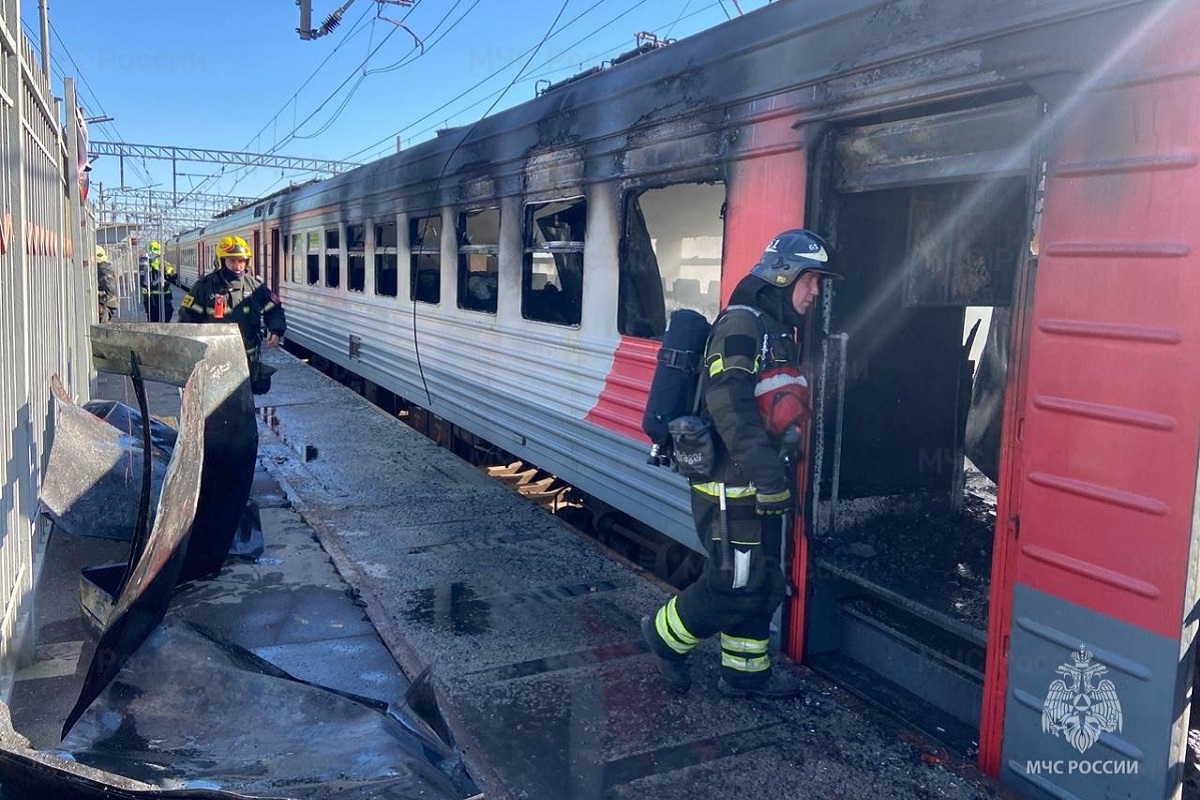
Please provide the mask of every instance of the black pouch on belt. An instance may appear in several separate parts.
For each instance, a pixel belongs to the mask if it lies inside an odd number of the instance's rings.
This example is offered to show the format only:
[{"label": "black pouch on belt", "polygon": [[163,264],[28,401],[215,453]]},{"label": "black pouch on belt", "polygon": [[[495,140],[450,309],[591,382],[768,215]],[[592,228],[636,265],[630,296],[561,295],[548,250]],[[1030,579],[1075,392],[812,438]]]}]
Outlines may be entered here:
[{"label": "black pouch on belt", "polygon": [[676,418],[670,422],[668,428],[672,441],[676,467],[680,473],[690,480],[711,480],[716,466],[717,455],[711,421],[705,416],[689,415]]}]

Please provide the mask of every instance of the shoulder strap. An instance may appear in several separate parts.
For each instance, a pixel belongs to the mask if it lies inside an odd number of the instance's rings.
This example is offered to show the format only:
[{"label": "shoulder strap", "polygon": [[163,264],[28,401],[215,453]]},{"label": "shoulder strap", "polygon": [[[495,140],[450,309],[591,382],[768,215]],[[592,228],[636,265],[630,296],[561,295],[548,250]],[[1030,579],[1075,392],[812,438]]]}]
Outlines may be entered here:
[{"label": "shoulder strap", "polygon": [[747,305],[736,304],[727,306],[719,312],[713,322],[706,340],[702,356],[693,407],[693,415],[698,415],[703,405],[705,387],[708,381],[707,356],[711,343],[713,331],[729,311],[737,310],[748,311],[754,315],[760,334],[760,349],[765,347],[766,328],[762,318],[762,312],[758,309]]}]

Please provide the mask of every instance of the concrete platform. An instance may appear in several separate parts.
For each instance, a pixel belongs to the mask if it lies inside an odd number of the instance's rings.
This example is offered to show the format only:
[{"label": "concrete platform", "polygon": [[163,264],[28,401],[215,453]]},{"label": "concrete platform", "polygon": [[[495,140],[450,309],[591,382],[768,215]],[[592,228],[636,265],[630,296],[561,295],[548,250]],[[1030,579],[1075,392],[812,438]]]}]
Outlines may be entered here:
[{"label": "concrete platform", "polygon": [[270,395],[258,398],[263,424],[259,455],[357,594],[381,637],[409,676],[432,664],[442,703],[475,778],[489,798],[587,799],[598,798],[723,798],[731,795],[758,800],[854,797],[921,798],[980,798],[998,795],[999,788],[837,687],[793,664],[807,686],[803,698],[781,702],[727,699],[716,692],[718,647],[710,640],[693,657],[694,688],[682,698],[664,690],[638,631],[638,619],[668,596],[649,576],[613,557],[581,534],[284,352],[268,355],[278,369]]}]

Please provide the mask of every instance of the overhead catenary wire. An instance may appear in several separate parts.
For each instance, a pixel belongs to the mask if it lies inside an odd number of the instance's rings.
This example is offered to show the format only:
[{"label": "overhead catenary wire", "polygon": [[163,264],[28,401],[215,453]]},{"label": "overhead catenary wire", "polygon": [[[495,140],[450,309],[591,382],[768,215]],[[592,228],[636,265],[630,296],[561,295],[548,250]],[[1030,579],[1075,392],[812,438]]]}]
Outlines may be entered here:
[{"label": "overhead catenary wire", "polygon": [[[384,36],[380,43],[371,49],[368,54],[354,69],[322,102],[318,107],[303,120],[293,125],[292,131],[267,151],[268,155],[298,138],[308,138],[318,135],[328,129],[346,107],[365,75],[361,75],[349,95],[316,133],[301,135],[298,130],[320,112],[356,75],[397,31],[401,29],[408,30],[404,24],[419,5],[422,0],[415,0],[400,21],[391,20],[396,26]],[[439,27],[452,11],[447,11],[435,27]],[[244,177],[236,179],[230,191],[234,190]]]},{"label": "overhead catenary wire", "polygon": [[[406,133],[430,118],[441,118],[439,113],[499,76],[526,56],[531,51],[527,49],[454,97],[396,131],[352,153],[345,160],[357,160],[365,154],[371,154],[367,160],[385,154],[392,147],[396,137]],[[606,28],[616,23],[649,0],[640,0],[634,4],[564,48],[570,50],[582,44]],[[599,0],[564,24],[551,38],[563,32],[598,7],[606,4],[604,0]],[[455,113],[461,114],[488,101],[497,95],[505,93],[511,86],[488,94]],[[677,24],[680,20],[697,16],[717,7],[717,3],[710,3],[687,15],[678,17],[671,25]],[[441,127],[440,123],[421,130],[409,138],[418,139],[423,135]],[[525,80],[531,80],[542,75],[565,71],[575,67],[564,67],[547,73],[526,76]],[[625,50],[625,45],[619,45],[602,52],[601,56]],[[552,59],[539,65],[539,69],[551,63]],[[376,153],[379,147],[384,147],[383,152]],[[662,29],[666,24],[657,27]]]},{"label": "overhead catenary wire", "polygon": [[[544,39],[536,45],[522,52],[482,79],[450,100],[397,131],[357,151],[350,157],[350,161],[362,154],[373,150],[385,142],[394,141],[395,137],[405,132],[421,122],[435,115],[455,102],[499,76],[526,56],[532,54],[534,56],[547,39]],[[571,19],[548,38],[561,33],[598,7],[605,4],[607,0],[598,0],[585,10]],[[640,0],[636,4],[620,14],[615,18],[589,33],[588,37],[594,35],[621,17],[649,1]],[[515,83],[520,76],[520,71],[516,79],[498,93],[501,98]],[[490,112],[499,103],[497,99],[483,116]],[[490,94],[484,99],[472,105],[478,105],[493,96]]]},{"label": "overhead catenary wire", "polygon": [[[447,156],[430,195],[432,202],[436,203],[438,189],[456,153],[464,141],[469,138],[475,126],[487,116],[504,95],[515,83],[550,37],[571,0],[565,0],[556,16],[539,42],[529,53],[529,58],[489,109],[482,114],[458,140]],[[412,299],[413,307],[412,322],[414,357],[426,397],[426,407],[432,406],[432,399],[421,359],[417,326],[417,301],[415,295]]]},{"label": "overhead catenary wire", "polygon": [[[108,116],[103,107],[96,92],[88,81],[85,74],[73,56],[70,49],[59,33],[55,25],[51,21],[49,28],[52,35],[57,42],[61,51],[74,68],[74,73],[78,78],[79,84],[92,100],[85,106],[96,112],[97,116]],[[131,161],[131,167],[136,176],[147,184],[153,183],[150,174],[144,163]],[[51,60],[61,76],[68,74],[68,70],[64,68],[56,53],[51,51]],[[114,121],[108,120],[98,124],[110,128],[118,139],[121,138],[119,129]],[[31,41],[37,41],[38,37],[27,22],[22,21],[22,25],[25,29]]]},{"label": "overhead catenary wire", "polygon": [[[299,86],[294,90],[292,94],[255,134],[246,143],[242,149],[249,149],[267,129],[271,127],[290,106],[293,108],[293,131],[295,127],[295,104],[303,91],[330,61],[336,53],[364,28],[364,20],[370,12],[372,5],[368,5],[361,15],[356,20],[352,27],[345,32],[342,37],[326,56]],[[206,178],[198,185],[192,188],[192,191],[200,191],[212,180],[217,179],[225,174],[224,166],[218,173]],[[237,187],[236,181],[230,191]]]}]

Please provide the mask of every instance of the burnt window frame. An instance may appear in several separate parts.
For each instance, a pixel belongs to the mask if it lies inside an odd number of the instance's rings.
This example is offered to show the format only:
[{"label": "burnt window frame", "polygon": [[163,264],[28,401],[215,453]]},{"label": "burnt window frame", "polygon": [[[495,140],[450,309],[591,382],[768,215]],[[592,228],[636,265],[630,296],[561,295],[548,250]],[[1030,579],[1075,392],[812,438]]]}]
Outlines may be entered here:
[{"label": "burnt window frame", "polygon": [[[442,266],[442,256],[441,245],[445,233],[443,215],[440,211],[408,218],[408,231],[410,246],[410,263],[409,296],[411,301],[425,303],[431,305],[440,305],[440,297]],[[436,259],[436,281],[433,285],[433,293],[424,297],[418,296],[418,281],[421,270],[420,259]],[[430,247],[422,234],[422,223],[427,220],[437,220],[437,247]]]},{"label": "burnt window frame", "polygon": [[[631,217],[633,206],[647,193],[688,186],[720,186],[723,196],[718,208],[718,217],[721,221],[721,244],[716,266],[716,278],[700,282],[700,296],[708,298],[704,304],[676,304],[676,308],[690,308],[703,314],[712,322],[721,307],[720,293],[722,264],[727,233],[725,226],[730,184],[723,178],[709,180],[681,180],[629,186],[622,193],[620,203],[620,237],[618,252],[617,330],[620,335],[649,340],[662,340],[671,311],[668,300],[674,292],[674,285],[670,293],[665,285],[657,249],[652,249],[654,261],[653,281],[635,281],[636,276],[651,274],[649,270],[630,270],[631,248],[636,238],[644,238],[647,246],[658,240],[645,222],[644,212],[639,214],[637,219]],[[648,299],[660,298],[661,313],[644,311],[635,319],[631,319],[631,305],[644,306]],[[709,297],[715,287],[715,300]],[[640,228],[635,224],[639,219],[641,224]]]},{"label": "burnt window frame", "polygon": [[[398,296],[399,284],[399,237],[400,227],[395,217],[385,221],[374,221],[370,228],[374,243],[373,252],[374,284],[374,296],[389,297],[394,298]],[[393,275],[390,281],[380,280],[385,268],[387,257],[391,257],[391,271]],[[392,244],[388,245],[384,243],[386,237],[382,235],[383,230],[390,226],[392,230]],[[383,291],[383,287],[391,287],[391,292]]]},{"label": "burnt window frame", "polygon": [[[581,193],[554,198],[525,201],[522,211],[522,253],[520,313],[523,320],[579,329],[582,322],[583,290],[589,200],[585,194]],[[579,238],[546,240],[544,227],[538,225],[539,211],[550,206],[564,206],[556,211],[555,216],[569,209],[577,208],[582,224]],[[533,288],[534,265],[538,254],[550,256],[555,266],[557,299],[550,301],[540,295],[548,290]],[[561,285],[570,271],[564,270],[564,258],[578,257],[577,287],[565,287]],[[537,242],[539,233],[543,239],[542,245]]]},{"label": "burnt window frame", "polygon": [[[323,287],[331,289],[341,289],[341,243],[345,240],[340,225],[322,227],[323,255]],[[330,242],[331,234],[334,238],[331,246]]]},{"label": "burnt window frame", "polygon": [[[458,214],[456,221],[457,265],[456,289],[458,309],[495,315],[498,307],[500,234],[502,222],[502,214],[500,206],[485,206],[466,210]],[[472,297],[469,290],[469,279],[473,272],[470,268],[472,256],[485,255],[493,269],[482,270],[483,274],[495,276],[491,298],[485,299]],[[467,241],[468,217],[481,214],[495,212],[495,238],[493,242],[479,244]]]}]

